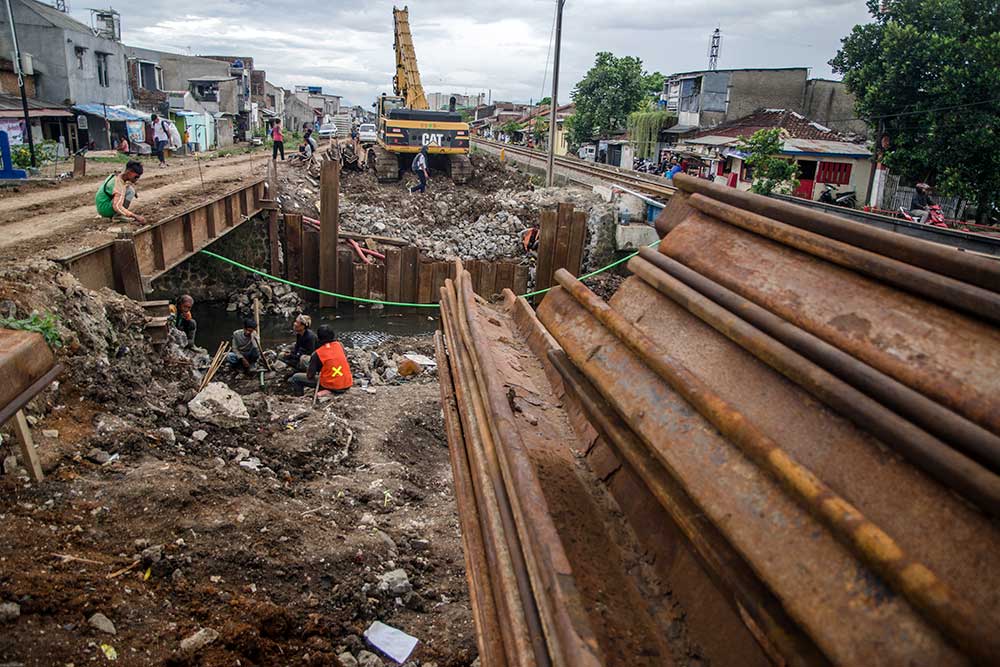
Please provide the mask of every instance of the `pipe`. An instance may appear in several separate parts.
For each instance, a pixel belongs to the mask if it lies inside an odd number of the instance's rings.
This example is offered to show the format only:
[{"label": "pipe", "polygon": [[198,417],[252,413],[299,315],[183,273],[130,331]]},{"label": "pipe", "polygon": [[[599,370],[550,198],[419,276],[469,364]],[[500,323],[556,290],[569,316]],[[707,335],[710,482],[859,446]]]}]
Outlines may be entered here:
[{"label": "pipe", "polygon": [[696,193],[689,200],[689,205],[705,214],[739,228],[746,230],[859,273],[872,277],[898,288],[952,308],[961,309],[976,316],[1000,323],[1000,294],[863,249],[712,199]]},{"label": "pipe", "polygon": [[800,386],[836,412],[843,415],[949,488],[957,490],[992,516],[1000,516],[1000,478],[939,440],[894,413],[848,384],[754,327],[645,260],[633,258],[628,267],[645,282],[777,371]]},{"label": "pipe", "polygon": [[965,651],[988,664],[1000,664],[1000,636],[993,633],[994,623],[981,623],[969,603],[958,596],[926,566],[907,555],[891,537],[805,467],[796,461],[775,442],[717,395],[676,358],[658,351],[657,344],[563,268],[556,272],[556,280],[570,295],[625,344],[674,390],[752,460],[778,480],[800,504],[812,513],[895,589],[906,597],[928,620],[937,625]]},{"label": "pipe", "polygon": [[751,324],[852,385],[894,411],[996,472],[1000,472],[1000,437],[876,369],[671,258],[653,250],[644,248],[639,251],[640,257]]}]

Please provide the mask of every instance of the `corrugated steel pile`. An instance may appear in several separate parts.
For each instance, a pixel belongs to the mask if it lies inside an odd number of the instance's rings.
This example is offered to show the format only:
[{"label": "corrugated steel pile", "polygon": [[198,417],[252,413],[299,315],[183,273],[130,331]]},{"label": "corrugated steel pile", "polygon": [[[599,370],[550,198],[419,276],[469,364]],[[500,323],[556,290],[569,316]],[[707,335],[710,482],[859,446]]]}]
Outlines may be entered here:
[{"label": "corrugated steel pile", "polygon": [[607,304],[563,270],[536,313],[508,292],[506,303],[494,307],[476,298],[462,268],[442,291],[443,333],[437,337],[441,383],[482,665],[903,665],[1000,664],[1000,327],[1000,263],[788,204],[678,176],[679,192],[656,221],[663,240],[628,263],[633,274]]}]

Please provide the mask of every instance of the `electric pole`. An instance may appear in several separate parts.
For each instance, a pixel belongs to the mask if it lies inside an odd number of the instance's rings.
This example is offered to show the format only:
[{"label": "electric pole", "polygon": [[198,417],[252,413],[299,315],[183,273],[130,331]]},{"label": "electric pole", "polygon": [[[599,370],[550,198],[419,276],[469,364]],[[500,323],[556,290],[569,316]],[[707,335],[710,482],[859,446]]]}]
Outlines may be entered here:
[{"label": "electric pole", "polygon": [[557,6],[553,64],[552,91],[550,105],[549,132],[549,141],[546,172],[546,185],[550,187],[554,186],[554,161],[557,130],[557,112],[558,104],[557,99],[559,75],[560,57],[561,31],[562,16],[565,0],[557,0]]},{"label": "electric pole", "polygon": [[36,167],[36,159],[31,127],[23,72],[21,58],[10,0],[5,0],[8,19],[10,24],[13,47],[13,61],[15,65],[19,84],[26,138],[28,143],[31,165],[32,168]]},{"label": "electric pole", "polygon": [[720,29],[718,26],[712,34],[709,58],[709,66],[708,68],[711,72],[717,70],[721,38]]}]

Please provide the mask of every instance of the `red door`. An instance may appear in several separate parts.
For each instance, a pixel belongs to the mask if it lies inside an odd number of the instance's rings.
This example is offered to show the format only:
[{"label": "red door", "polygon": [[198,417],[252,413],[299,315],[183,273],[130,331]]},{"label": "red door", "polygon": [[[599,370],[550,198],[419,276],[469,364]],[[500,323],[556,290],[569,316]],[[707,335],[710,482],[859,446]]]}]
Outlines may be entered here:
[{"label": "red door", "polygon": [[797,164],[799,171],[799,186],[793,193],[794,196],[807,199],[811,199],[815,183],[817,168],[817,161],[813,160],[798,160]]},{"label": "red door", "polygon": [[811,199],[815,181],[802,179],[799,183],[799,187],[793,192],[793,196],[807,199]]}]

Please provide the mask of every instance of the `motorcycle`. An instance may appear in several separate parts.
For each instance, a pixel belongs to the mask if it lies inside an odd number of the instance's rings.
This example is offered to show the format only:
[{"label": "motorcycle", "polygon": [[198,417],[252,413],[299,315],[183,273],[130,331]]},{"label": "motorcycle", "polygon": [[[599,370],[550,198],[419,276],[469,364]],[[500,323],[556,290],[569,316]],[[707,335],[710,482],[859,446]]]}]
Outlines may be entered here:
[{"label": "motorcycle", "polygon": [[820,202],[848,208],[856,208],[857,204],[856,192],[853,190],[841,193],[837,193],[837,187],[828,183],[819,198]]},{"label": "motorcycle", "polygon": [[[933,204],[928,207],[929,214],[925,223],[930,225],[945,228],[949,228],[945,221],[943,211],[940,205]],[[911,222],[918,222],[918,220],[914,217],[904,207],[900,207],[900,211],[904,219]]]}]

